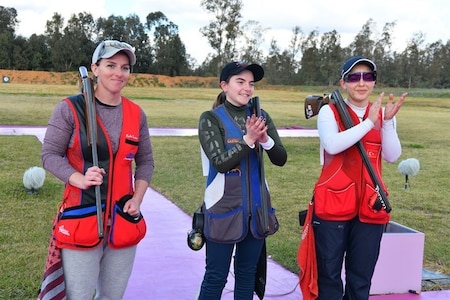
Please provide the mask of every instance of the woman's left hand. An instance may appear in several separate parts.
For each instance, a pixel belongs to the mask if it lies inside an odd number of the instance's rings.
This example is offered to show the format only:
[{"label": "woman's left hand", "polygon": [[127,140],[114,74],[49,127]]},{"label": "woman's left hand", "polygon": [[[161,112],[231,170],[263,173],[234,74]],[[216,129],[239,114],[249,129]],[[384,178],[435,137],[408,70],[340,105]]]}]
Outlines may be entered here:
[{"label": "woman's left hand", "polygon": [[247,134],[251,140],[251,141],[256,142],[256,141],[261,142],[265,142],[269,139],[268,138],[267,132],[268,128],[265,123],[265,119],[261,117],[257,117],[254,115],[250,116],[252,117],[247,118],[246,124]]},{"label": "woman's left hand", "polygon": [[393,103],[394,97],[392,93],[389,96],[388,101],[385,107],[384,116],[384,120],[389,120],[393,118],[397,113],[402,105],[407,95],[407,93],[403,93],[398,101],[394,103],[394,101]]},{"label": "woman's left hand", "polygon": [[127,213],[132,216],[135,217],[139,216],[140,212],[140,206],[139,201],[135,198],[133,197],[125,203],[123,210],[126,214]]}]

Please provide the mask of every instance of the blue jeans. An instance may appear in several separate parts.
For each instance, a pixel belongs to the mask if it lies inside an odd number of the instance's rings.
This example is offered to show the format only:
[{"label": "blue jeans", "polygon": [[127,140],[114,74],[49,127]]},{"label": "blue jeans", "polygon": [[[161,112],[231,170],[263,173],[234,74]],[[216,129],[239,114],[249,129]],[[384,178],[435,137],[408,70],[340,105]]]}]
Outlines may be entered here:
[{"label": "blue jeans", "polygon": [[[380,244],[385,225],[361,223],[357,217],[348,221],[326,221],[313,216],[313,224],[317,257],[318,269],[318,274],[319,296],[317,300],[359,300],[368,299],[371,285],[371,281],[375,267],[379,254]],[[344,260],[345,255],[345,274],[346,280],[344,288],[341,277],[341,273]]]},{"label": "blue jeans", "polygon": [[206,241],[206,269],[198,300],[220,300],[224,288],[226,284],[234,247],[236,246],[234,261],[235,280],[234,295],[234,299],[244,300],[247,299],[253,299],[254,288],[255,284],[255,275],[258,261],[262,248],[264,240],[254,238],[250,232],[244,240],[235,244],[228,244],[218,243],[210,241]]}]

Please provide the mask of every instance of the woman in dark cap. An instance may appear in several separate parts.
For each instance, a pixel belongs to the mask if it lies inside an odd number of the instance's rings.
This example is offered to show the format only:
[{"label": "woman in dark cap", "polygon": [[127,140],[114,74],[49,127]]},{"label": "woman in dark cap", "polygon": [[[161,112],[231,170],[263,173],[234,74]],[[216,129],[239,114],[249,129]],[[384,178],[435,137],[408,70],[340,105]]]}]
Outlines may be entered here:
[{"label": "woman in dark cap", "polygon": [[[403,93],[395,104],[393,94],[389,95],[386,105],[382,107],[384,92],[372,104],[368,99],[373,91],[377,77],[377,69],[374,62],[366,58],[358,56],[349,59],[342,67],[340,85],[349,94],[344,101],[355,126],[346,130],[334,104],[325,105],[320,109],[317,122],[320,139],[322,171],[314,191],[314,214],[312,220],[314,231],[318,270],[318,299],[327,300],[355,299],[359,300],[368,299],[374,269],[378,258],[381,240],[385,225],[389,220],[390,214],[382,208],[378,210],[372,205],[376,195],[373,183],[363,163],[362,157],[355,144],[360,140],[364,146],[373,167],[381,181],[381,161],[395,162],[401,154],[401,145],[396,130],[396,121],[395,116],[401,107],[407,94]],[[344,261],[345,256],[345,285],[341,279],[341,274]],[[381,187],[387,192],[386,186]]]},{"label": "woman in dark cap", "polygon": [[[278,231],[278,224],[270,201],[270,197],[265,180],[260,179],[261,170],[258,161],[258,149],[264,149],[272,163],[282,167],[287,161],[287,153],[279,137],[275,125],[267,112],[263,110],[260,117],[256,116],[250,101],[254,93],[254,84],[265,76],[263,69],[260,65],[231,62],[223,68],[219,80],[222,91],[218,96],[212,110],[204,112],[200,117],[198,134],[201,146],[209,162],[209,168],[203,206],[205,217],[204,233],[206,240],[206,269],[198,299],[205,299],[209,300],[220,299],[225,286],[234,250],[234,270],[235,278],[234,299],[253,299],[258,259],[263,249],[265,237]],[[262,192],[268,202],[268,231],[261,227],[262,221]]]}]

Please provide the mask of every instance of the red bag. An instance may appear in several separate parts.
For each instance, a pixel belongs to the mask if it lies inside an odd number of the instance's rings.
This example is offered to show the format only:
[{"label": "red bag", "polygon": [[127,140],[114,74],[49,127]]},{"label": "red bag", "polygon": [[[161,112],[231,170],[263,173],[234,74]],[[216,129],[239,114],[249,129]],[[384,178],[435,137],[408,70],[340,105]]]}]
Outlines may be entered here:
[{"label": "red bag", "polygon": [[88,248],[97,246],[101,241],[98,235],[97,226],[96,205],[83,205],[81,206],[67,208],[58,214],[56,224],[54,230],[54,234],[56,241],[56,246],[60,248],[71,247],[71,248],[80,247]]},{"label": "red bag", "polygon": [[297,258],[298,265],[300,269],[299,280],[301,291],[303,296],[303,300],[315,300],[318,296],[318,276],[316,252],[315,245],[314,232],[312,227],[313,201],[311,201],[308,207],[306,218],[302,231],[301,241],[298,249]]},{"label": "red bag", "polygon": [[143,239],[146,233],[146,224],[142,213],[139,214],[139,216],[135,217],[123,212],[123,208],[125,204],[128,200],[132,198],[132,195],[126,195],[116,202],[113,212],[110,236],[109,237],[109,243],[112,248],[120,248],[133,246],[139,243],[139,241]]}]

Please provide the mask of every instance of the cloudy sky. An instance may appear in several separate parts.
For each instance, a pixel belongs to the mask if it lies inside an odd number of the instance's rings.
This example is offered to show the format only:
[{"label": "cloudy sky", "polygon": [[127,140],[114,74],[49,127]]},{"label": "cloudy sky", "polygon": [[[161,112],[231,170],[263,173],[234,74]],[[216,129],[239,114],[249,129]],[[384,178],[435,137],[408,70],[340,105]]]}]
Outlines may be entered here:
[{"label": "cloudy sky", "polygon": [[[368,20],[372,19],[376,26],[377,33],[381,33],[384,24],[396,21],[393,33],[394,48],[404,50],[407,41],[419,32],[425,35],[425,45],[440,40],[445,44],[450,38],[450,20],[448,16],[447,1],[441,0],[381,0],[373,1],[294,0],[245,0],[242,12],[242,23],[252,20],[258,22],[262,27],[270,29],[266,32],[264,49],[267,50],[271,40],[275,39],[282,50],[288,47],[293,27],[299,26],[304,34],[308,34],[313,30],[323,33],[335,30],[341,35],[341,46],[347,46]],[[0,5],[7,7],[14,7],[17,11],[20,22],[16,33],[26,37],[34,33],[39,34],[44,34],[46,21],[50,20],[55,12],[61,14],[67,22],[71,15],[83,12],[91,13],[95,19],[99,17],[106,17],[113,15],[125,17],[131,14],[137,14],[143,24],[147,15],[152,12],[161,11],[169,20],[178,25],[180,36],[186,47],[187,52],[199,62],[203,62],[207,54],[212,51],[204,37],[200,34],[199,29],[209,23],[213,18],[200,6],[201,0],[129,0],[125,1],[111,0],[78,0],[74,1],[56,0],[2,0]]]}]

